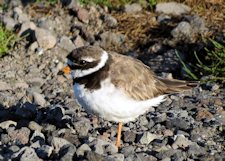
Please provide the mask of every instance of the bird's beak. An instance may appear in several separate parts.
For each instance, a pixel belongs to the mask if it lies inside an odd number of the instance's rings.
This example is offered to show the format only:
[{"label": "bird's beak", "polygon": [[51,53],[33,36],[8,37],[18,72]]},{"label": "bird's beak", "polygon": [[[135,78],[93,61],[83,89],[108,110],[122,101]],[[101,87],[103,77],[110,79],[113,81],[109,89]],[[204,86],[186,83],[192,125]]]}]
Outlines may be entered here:
[{"label": "bird's beak", "polygon": [[64,67],[63,70],[64,74],[69,74],[71,71],[70,67],[68,66]]}]

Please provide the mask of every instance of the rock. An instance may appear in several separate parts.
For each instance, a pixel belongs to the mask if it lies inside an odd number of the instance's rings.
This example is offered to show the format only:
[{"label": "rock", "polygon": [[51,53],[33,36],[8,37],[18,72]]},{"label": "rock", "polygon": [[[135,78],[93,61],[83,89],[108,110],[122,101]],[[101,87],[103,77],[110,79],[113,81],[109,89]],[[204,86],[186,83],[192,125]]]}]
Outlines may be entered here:
[{"label": "rock", "polygon": [[45,107],[46,103],[46,101],[43,95],[37,92],[33,92],[34,103],[43,107]]},{"label": "rock", "polygon": [[77,16],[79,20],[87,24],[89,23],[89,13],[86,9],[82,8],[79,8],[77,12]]},{"label": "rock", "polygon": [[192,16],[188,17],[188,19],[190,23],[190,24],[192,27],[193,32],[197,34],[204,34],[208,32],[208,28],[207,28],[205,23],[203,19],[197,15]]},{"label": "rock", "polygon": [[145,116],[141,116],[140,118],[139,116],[139,123],[140,121],[139,125],[143,126],[148,125],[148,121],[146,117]]},{"label": "rock", "polygon": [[132,154],[134,153],[135,147],[133,146],[127,146],[129,147],[124,147],[121,149],[121,153],[124,154],[125,157],[127,157]]},{"label": "rock", "polygon": [[45,50],[46,50],[50,49],[54,47],[57,41],[55,36],[48,30],[40,28],[36,28],[35,30],[35,34],[37,41],[39,45],[39,46]]},{"label": "rock", "polygon": [[31,37],[32,42],[34,39],[34,30],[36,29],[36,25],[32,22],[28,22],[30,21],[22,23],[21,27],[19,31],[18,35],[22,37],[28,35],[30,36],[28,37]]},{"label": "rock", "polygon": [[12,158],[17,160],[24,161],[41,161],[43,160],[39,158],[35,152],[36,151],[32,148],[26,146],[22,148],[21,147],[20,151],[14,154],[13,154]]},{"label": "rock", "polygon": [[91,149],[87,144],[83,144],[77,149],[76,153],[78,157],[83,156],[84,156],[84,153],[88,151],[91,151]]},{"label": "rock", "polygon": [[21,129],[17,129],[16,131],[15,127],[11,127],[7,129],[7,132],[11,140],[16,142],[18,144],[27,144],[29,141],[30,130],[26,127],[22,127]]},{"label": "rock", "polygon": [[181,148],[184,149],[190,145],[191,144],[193,143],[189,140],[183,135],[175,135],[175,140],[173,144],[172,143],[172,148],[175,149]]},{"label": "rock", "polygon": [[67,145],[71,145],[71,143],[66,140],[62,138],[57,137],[53,137],[51,140],[50,144],[54,147],[55,154],[56,153],[58,153],[62,147]]},{"label": "rock", "polygon": [[142,144],[146,144],[147,145],[155,139],[160,137],[159,136],[155,134],[153,134],[149,132],[145,132],[142,136],[140,140],[141,145]]},{"label": "rock", "polygon": [[39,149],[38,147],[36,151],[38,156],[43,159],[48,159],[46,158],[50,157],[50,155],[51,155],[53,151],[53,147],[52,147],[48,145],[42,145]]},{"label": "rock", "polygon": [[80,120],[82,121],[75,122],[74,125],[76,131],[78,132],[79,136],[87,136],[88,134],[88,132],[91,128],[91,124],[89,120]]},{"label": "rock", "polygon": [[180,15],[189,13],[191,10],[191,8],[183,4],[174,2],[168,2],[164,3],[158,3],[156,6],[156,12],[165,14],[169,14],[170,16],[170,14],[176,16],[180,16]]},{"label": "rock", "polygon": [[199,121],[204,119],[208,120],[212,120],[214,118],[213,114],[210,113],[207,109],[201,108],[200,109],[199,108],[196,116],[196,120]]},{"label": "rock", "polygon": [[124,133],[124,137],[123,141],[129,143],[133,143],[134,142],[136,138],[136,134],[132,131],[125,131]]},{"label": "rock", "polygon": [[167,119],[166,122],[166,127],[169,128],[175,127],[175,128],[186,131],[187,130],[190,128],[190,122],[184,119],[180,118],[174,118],[172,119]]},{"label": "rock", "polygon": [[34,52],[37,50],[38,46],[38,45],[37,41],[36,41],[32,43],[29,47],[30,50]]},{"label": "rock", "polygon": [[76,151],[76,147],[72,144],[67,145],[63,146],[59,153],[60,156],[62,156],[60,159],[60,161],[72,161],[75,153]]},{"label": "rock", "polygon": [[153,157],[153,156],[146,153],[141,152],[143,153],[138,153],[137,156],[137,160],[146,161],[157,161],[157,158]]},{"label": "rock", "polygon": [[60,46],[58,47],[64,48],[62,49],[69,51],[67,52],[71,52],[74,48],[75,50],[75,45],[73,43],[70,39],[71,38],[65,37],[67,36],[62,36],[58,44]]},{"label": "rock", "polygon": [[110,15],[106,15],[104,18],[104,22],[106,23],[108,27],[112,27],[112,28],[117,26],[118,24],[117,20],[112,16]]},{"label": "rock", "polygon": [[78,35],[75,39],[74,42],[75,47],[78,48],[84,46],[84,41],[81,36]]},{"label": "rock", "polygon": [[104,161],[105,159],[105,157],[99,154],[92,151],[88,151],[87,154],[87,156],[86,156],[88,160],[89,161]]},{"label": "rock", "polygon": [[94,148],[94,152],[95,152],[101,155],[105,153],[112,154],[114,154],[118,152],[118,148],[112,143],[110,143],[106,141],[99,139],[96,139],[90,143],[93,144]]},{"label": "rock", "polygon": [[0,81],[0,91],[11,90],[12,89],[11,85],[5,82]]},{"label": "rock", "polygon": [[171,158],[167,157],[163,159],[161,160],[163,161],[171,161]]},{"label": "rock", "polygon": [[14,89],[20,88],[21,89],[25,89],[29,88],[29,85],[25,82],[16,82],[14,85]]},{"label": "rock", "polygon": [[179,23],[176,28],[174,28],[171,32],[171,36],[172,34],[173,38],[177,40],[177,41],[182,40],[190,41],[194,35],[192,28],[190,24],[191,23],[185,22],[187,21],[183,21]]},{"label": "rock", "polygon": [[110,155],[106,157],[106,160],[113,161],[124,161],[124,155],[122,154],[113,154],[115,155]]},{"label": "rock", "polygon": [[16,151],[17,153],[20,149],[21,148],[15,145],[13,145],[9,147],[9,151],[10,150],[15,153]]},{"label": "rock", "polygon": [[190,145],[188,149],[188,155],[194,157],[199,156],[199,155],[203,156],[207,153],[205,149],[202,147],[201,147],[196,143],[191,145]]},{"label": "rock", "polygon": [[130,4],[126,4],[125,7],[125,12],[129,13],[133,13],[141,11],[142,9],[141,5],[138,3],[134,3]]},{"label": "rock", "polygon": [[8,129],[10,126],[17,126],[17,122],[11,121],[12,120],[8,120],[0,123],[0,128],[4,129]]},{"label": "rock", "polygon": [[13,10],[13,16],[15,20],[16,20],[20,23],[26,22],[30,21],[30,20],[27,14],[23,13],[21,8],[19,7],[15,7]]},{"label": "rock", "polygon": [[30,118],[34,117],[37,111],[37,109],[35,105],[27,102],[23,104],[16,108],[16,110],[15,114],[20,117],[29,119]]},{"label": "rock", "polygon": [[45,138],[44,134],[39,131],[35,130],[37,131],[34,131],[34,132],[30,139],[30,142],[33,143],[37,141],[41,142],[40,143],[40,144],[44,144],[45,142]]},{"label": "rock", "polygon": [[34,121],[30,121],[28,126],[31,130],[36,131],[36,130],[40,132],[42,132],[40,131],[44,128],[43,127]]},{"label": "rock", "polygon": [[16,24],[16,23],[14,19],[10,17],[5,15],[4,17],[3,15],[3,21],[2,19],[3,23],[8,30],[13,30]]}]

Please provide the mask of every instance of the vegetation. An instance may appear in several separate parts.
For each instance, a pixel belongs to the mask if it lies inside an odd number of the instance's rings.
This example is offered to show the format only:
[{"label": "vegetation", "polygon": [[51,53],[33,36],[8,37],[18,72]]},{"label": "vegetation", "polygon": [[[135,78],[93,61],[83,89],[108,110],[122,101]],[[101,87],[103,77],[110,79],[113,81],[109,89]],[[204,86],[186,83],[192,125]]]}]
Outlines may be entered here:
[{"label": "vegetation", "polygon": [[[200,78],[198,77],[205,76],[210,76],[208,80],[213,81],[220,81],[225,82],[225,47],[224,43],[220,43],[212,39],[209,39],[209,41],[213,47],[211,48],[213,49],[205,48],[206,54],[202,56],[203,55],[197,54],[195,51],[194,55],[198,64],[194,65],[193,66],[196,74],[193,73],[190,69],[181,59],[178,54],[177,54],[185,70],[189,77],[196,80]],[[202,57],[200,60],[200,56]]]},{"label": "vegetation", "polygon": [[13,47],[15,43],[19,40],[17,36],[11,31],[6,29],[3,25],[0,24],[0,57],[4,56],[5,55],[10,52],[10,51]]},{"label": "vegetation", "polygon": [[51,5],[55,5],[58,1],[59,0],[37,0],[34,2],[38,3],[41,2],[45,2]]}]

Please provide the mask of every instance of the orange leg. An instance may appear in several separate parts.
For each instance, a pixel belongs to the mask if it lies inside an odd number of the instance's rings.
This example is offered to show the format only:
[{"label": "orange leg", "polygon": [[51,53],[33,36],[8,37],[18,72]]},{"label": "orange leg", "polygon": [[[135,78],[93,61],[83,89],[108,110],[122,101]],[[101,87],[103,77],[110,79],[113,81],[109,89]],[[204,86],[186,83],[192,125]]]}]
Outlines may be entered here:
[{"label": "orange leg", "polygon": [[116,142],[116,147],[119,148],[120,146],[121,135],[122,127],[122,122],[119,122],[118,126],[118,130]]}]

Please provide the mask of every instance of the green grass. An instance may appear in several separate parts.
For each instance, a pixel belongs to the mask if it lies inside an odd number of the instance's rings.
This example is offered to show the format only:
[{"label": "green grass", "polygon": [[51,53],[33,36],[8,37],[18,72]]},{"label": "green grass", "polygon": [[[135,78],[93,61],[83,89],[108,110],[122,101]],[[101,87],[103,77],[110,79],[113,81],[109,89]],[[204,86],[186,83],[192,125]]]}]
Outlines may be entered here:
[{"label": "green grass", "polygon": [[53,5],[57,4],[58,0],[36,0],[35,3],[45,2],[46,3],[49,5]]},{"label": "green grass", "polygon": [[[209,43],[211,43],[212,47],[212,49],[206,48],[205,49],[206,54],[203,55],[199,53],[194,52],[194,56],[197,62],[196,65],[193,65],[195,72],[195,74],[191,71],[183,61],[178,57],[184,68],[184,69],[190,78],[195,79],[195,80],[200,79],[201,76],[209,76],[207,81],[211,81],[215,82],[219,81],[221,82],[225,82],[225,47],[224,42],[222,43],[220,43],[216,41],[213,39],[209,39]],[[201,55],[201,60],[200,58]]]},{"label": "green grass", "polygon": [[0,23],[0,57],[1,57],[7,54],[11,51],[15,44],[19,39],[12,31],[8,30],[2,25]]}]

